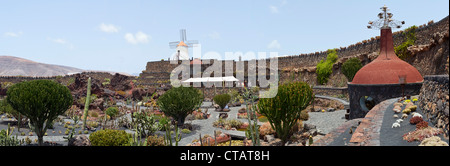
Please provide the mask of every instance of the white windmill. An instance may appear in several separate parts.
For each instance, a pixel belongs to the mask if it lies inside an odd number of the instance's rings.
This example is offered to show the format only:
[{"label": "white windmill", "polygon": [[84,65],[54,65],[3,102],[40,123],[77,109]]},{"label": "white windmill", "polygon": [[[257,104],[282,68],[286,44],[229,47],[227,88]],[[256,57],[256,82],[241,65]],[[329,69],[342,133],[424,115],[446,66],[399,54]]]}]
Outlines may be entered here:
[{"label": "white windmill", "polygon": [[180,41],[171,42],[169,43],[169,47],[172,49],[176,48],[176,54],[170,59],[179,60],[188,60],[189,58],[188,48],[194,46],[194,44],[198,44],[198,41],[196,40],[187,40],[186,35],[186,29],[181,29],[180,32]]}]

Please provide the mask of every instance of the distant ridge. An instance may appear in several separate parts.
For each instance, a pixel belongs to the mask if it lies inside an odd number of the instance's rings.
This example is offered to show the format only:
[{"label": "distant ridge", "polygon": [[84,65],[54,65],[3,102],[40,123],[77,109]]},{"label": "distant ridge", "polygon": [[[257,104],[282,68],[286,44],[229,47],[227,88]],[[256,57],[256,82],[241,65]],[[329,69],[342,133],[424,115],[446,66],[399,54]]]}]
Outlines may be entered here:
[{"label": "distant ridge", "polygon": [[0,56],[0,76],[14,76],[37,77],[44,77],[59,76],[70,75],[85,72],[104,72],[109,73],[113,75],[117,73],[128,76],[132,76],[130,74],[122,72],[107,71],[97,70],[85,70],[73,67],[58,65],[48,64],[36,62],[27,59],[11,56]]},{"label": "distant ridge", "polygon": [[72,67],[57,65],[47,64],[36,62],[30,60],[12,56],[0,56],[0,76],[24,76],[39,77],[56,76],[61,75],[61,76],[73,73],[83,72],[84,70]]}]

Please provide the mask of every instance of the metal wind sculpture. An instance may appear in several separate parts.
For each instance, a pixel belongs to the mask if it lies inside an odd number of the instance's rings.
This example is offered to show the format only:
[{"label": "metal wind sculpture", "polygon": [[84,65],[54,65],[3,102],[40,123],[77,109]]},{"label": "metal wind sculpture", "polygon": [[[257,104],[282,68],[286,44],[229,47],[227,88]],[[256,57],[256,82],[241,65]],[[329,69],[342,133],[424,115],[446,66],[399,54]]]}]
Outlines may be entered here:
[{"label": "metal wind sculpture", "polygon": [[382,12],[378,14],[378,16],[379,20],[369,22],[367,28],[371,29],[374,28],[380,29],[391,28],[401,28],[402,25],[405,24],[405,21],[400,21],[394,20],[392,19],[393,15],[393,14],[388,12],[389,10],[387,6],[385,5],[379,9],[383,10],[382,11]]},{"label": "metal wind sculpture", "polygon": [[[385,5],[379,9],[381,9],[383,11],[379,13],[378,16],[379,19],[375,21],[369,21],[368,24],[370,24],[366,27],[370,29],[374,28],[381,29],[381,37],[383,37],[383,30],[385,33],[387,29],[391,35],[389,41],[392,41],[392,36],[391,29],[394,28],[401,28],[402,25],[405,24],[405,21],[397,21],[392,19],[393,15],[393,14],[388,12],[389,10],[387,6]],[[387,60],[391,59],[387,56],[388,54],[388,50],[382,48],[387,48],[387,39],[383,40],[382,38],[383,43],[382,41],[381,45],[385,45],[385,47],[382,46],[381,52],[382,51],[384,51],[386,56],[385,57],[386,61]],[[384,36],[387,37],[386,32]]]}]

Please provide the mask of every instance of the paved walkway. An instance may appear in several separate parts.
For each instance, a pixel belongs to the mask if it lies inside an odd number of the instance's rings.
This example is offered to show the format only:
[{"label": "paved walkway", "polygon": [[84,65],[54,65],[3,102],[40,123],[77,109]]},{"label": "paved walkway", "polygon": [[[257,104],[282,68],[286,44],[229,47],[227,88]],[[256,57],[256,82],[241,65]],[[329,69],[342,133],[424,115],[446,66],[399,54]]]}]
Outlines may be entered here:
[{"label": "paved walkway", "polygon": [[[409,122],[411,115],[404,119],[399,128],[392,128],[392,124],[398,119],[393,117],[394,113],[392,110],[393,108],[393,104],[400,98],[394,98],[392,99],[386,100],[378,104],[368,112],[365,117],[351,120],[344,123],[319,140],[314,143],[315,146],[416,146],[420,144],[420,141],[408,142],[403,139],[403,135],[408,132],[415,130],[415,125],[411,125]],[[446,140],[441,134],[440,136],[443,141],[449,142],[448,137]],[[422,114],[420,108],[417,108],[416,112]],[[427,121],[429,120],[425,119],[423,120]]]}]

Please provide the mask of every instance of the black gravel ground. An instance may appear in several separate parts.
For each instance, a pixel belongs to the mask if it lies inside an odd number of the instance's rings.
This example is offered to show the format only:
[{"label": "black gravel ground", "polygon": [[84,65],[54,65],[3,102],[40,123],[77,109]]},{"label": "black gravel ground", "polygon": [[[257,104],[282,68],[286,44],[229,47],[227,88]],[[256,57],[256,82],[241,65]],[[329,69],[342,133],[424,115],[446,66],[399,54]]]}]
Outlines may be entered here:
[{"label": "black gravel ground", "polygon": [[[395,113],[391,110],[394,108],[394,102],[388,106],[385,113],[384,114],[382,125],[380,131],[380,145],[383,146],[417,146],[421,143],[418,141],[408,142],[405,140],[403,140],[403,135],[407,133],[416,129],[415,125],[409,123],[409,121],[412,117],[411,113],[405,120],[404,118],[402,123],[400,123],[401,127],[396,128],[392,128],[392,124],[398,119],[393,117]],[[418,107],[416,110],[416,112],[421,114],[424,118],[424,120],[428,122],[429,126],[433,126],[426,118],[422,112],[422,110]],[[448,139],[443,139],[445,138],[441,135],[443,134],[439,135],[443,141],[449,142]],[[396,114],[401,118],[402,113]],[[404,108],[405,106],[401,107]]]}]

